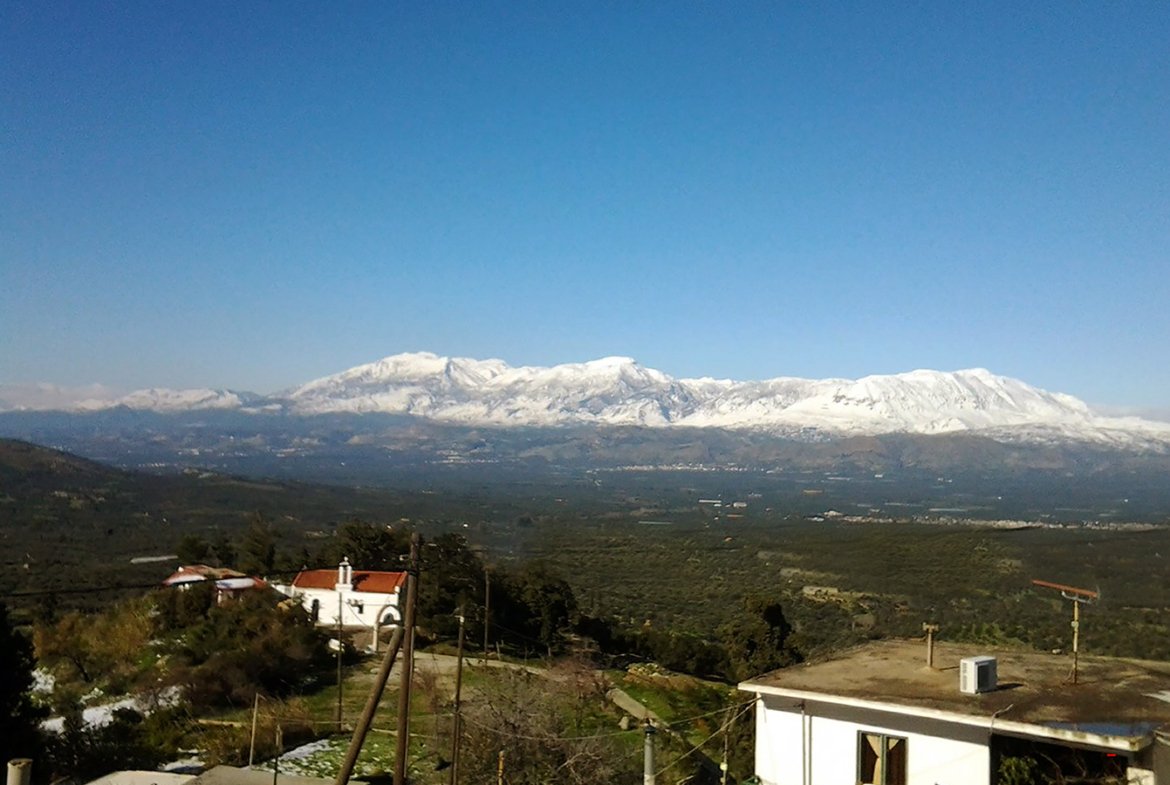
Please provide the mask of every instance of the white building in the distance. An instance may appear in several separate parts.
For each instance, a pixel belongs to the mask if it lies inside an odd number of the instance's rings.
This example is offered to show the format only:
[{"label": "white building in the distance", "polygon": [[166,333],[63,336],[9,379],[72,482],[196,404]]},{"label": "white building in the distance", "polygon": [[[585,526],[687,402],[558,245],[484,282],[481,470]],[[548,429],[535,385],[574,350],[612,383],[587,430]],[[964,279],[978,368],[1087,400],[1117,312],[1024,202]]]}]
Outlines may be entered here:
[{"label": "white building in the distance", "polygon": [[1071,657],[1031,651],[999,650],[935,643],[934,668],[926,667],[924,642],[884,641],[861,646],[826,661],[787,668],[740,683],[739,689],[756,695],[756,774],[765,785],[987,785],[1004,781],[1127,783],[1138,785],[1170,785],[1170,663],[1081,656],[1077,683],[1072,683]]},{"label": "white building in the distance", "polygon": [[327,569],[303,570],[288,584],[273,584],[273,588],[289,597],[299,599],[305,609],[319,626],[337,627],[339,616],[344,629],[372,629],[398,625],[400,620],[399,605],[400,591],[405,584],[406,572],[353,570],[347,559],[343,559],[336,570]]}]

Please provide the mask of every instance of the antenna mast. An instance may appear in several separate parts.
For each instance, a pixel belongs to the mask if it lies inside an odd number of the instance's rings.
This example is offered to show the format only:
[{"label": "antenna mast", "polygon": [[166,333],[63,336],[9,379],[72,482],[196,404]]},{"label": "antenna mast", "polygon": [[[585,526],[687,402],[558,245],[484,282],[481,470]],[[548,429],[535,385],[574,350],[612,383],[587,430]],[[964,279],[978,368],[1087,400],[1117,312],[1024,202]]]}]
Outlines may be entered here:
[{"label": "antenna mast", "polygon": [[1071,623],[1073,634],[1073,641],[1072,645],[1073,657],[1072,684],[1077,684],[1078,678],[1079,643],[1080,610],[1081,604],[1089,604],[1099,599],[1099,592],[1041,580],[1034,579],[1030,582],[1035,586],[1059,591],[1062,597],[1073,602],[1073,619]]}]

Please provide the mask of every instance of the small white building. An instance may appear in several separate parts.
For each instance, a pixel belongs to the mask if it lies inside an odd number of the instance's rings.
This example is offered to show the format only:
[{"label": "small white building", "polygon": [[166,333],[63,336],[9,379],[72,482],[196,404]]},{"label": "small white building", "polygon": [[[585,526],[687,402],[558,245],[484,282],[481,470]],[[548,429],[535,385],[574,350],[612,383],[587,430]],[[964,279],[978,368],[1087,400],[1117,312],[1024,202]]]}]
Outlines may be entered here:
[{"label": "small white building", "polygon": [[396,572],[353,570],[347,559],[343,559],[336,570],[327,569],[301,570],[290,584],[273,584],[273,588],[289,597],[298,599],[319,626],[337,627],[339,615],[342,627],[349,629],[357,628],[374,629],[397,625],[400,621],[399,604],[400,589],[405,585],[406,573]]},{"label": "small white building", "polygon": [[268,589],[268,584],[261,579],[228,568],[214,567],[201,564],[180,566],[174,573],[163,581],[163,586],[185,591],[194,585],[210,581],[215,585],[217,604],[221,604],[230,598],[235,597],[246,591]]},{"label": "small white building", "polygon": [[[764,785],[990,785],[1030,769],[1034,776],[1016,777],[1013,781],[1062,781],[1170,785],[1170,663],[1081,657],[1077,684],[1072,684],[1070,657],[1030,651],[994,651],[994,660],[971,657],[988,651],[936,642],[934,668],[926,667],[924,642],[884,641],[863,646],[826,661],[787,668],[739,684],[739,689],[756,695],[756,774]],[[987,670],[988,683],[967,681],[960,690],[960,660]]]}]

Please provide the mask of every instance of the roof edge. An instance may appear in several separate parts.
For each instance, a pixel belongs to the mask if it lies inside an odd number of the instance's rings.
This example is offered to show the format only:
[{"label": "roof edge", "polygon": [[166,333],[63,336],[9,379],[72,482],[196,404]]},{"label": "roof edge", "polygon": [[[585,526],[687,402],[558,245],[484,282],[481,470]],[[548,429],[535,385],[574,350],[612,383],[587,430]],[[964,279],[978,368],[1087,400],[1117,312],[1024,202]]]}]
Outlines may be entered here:
[{"label": "roof edge", "polygon": [[1154,731],[1137,737],[1107,735],[1049,727],[1032,723],[1000,719],[994,715],[973,715],[903,704],[847,697],[834,694],[786,689],[749,681],[736,684],[739,691],[755,693],[759,699],[764,695],[794,699],[800,701],[816,701],[855,708],[899,714],[910,714],[946,722],[987,729],[988,733],[998,731],[1013,735],[1047,739],[1075,745],[1089,746],[1127,753],[1139,752],[1154,741]]}]

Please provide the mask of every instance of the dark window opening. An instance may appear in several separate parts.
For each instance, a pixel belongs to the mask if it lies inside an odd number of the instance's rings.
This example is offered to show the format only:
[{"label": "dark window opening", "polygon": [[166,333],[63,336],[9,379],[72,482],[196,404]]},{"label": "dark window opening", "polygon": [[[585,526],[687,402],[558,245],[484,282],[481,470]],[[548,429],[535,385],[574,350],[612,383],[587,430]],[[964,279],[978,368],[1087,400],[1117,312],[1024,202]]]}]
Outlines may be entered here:
[{"label": "dark window opening", "polygon": [[858,736],[858,775],[857,780],[860,785],[906,785],[907,777],[907,739],[875,733],[860,732]]}]

